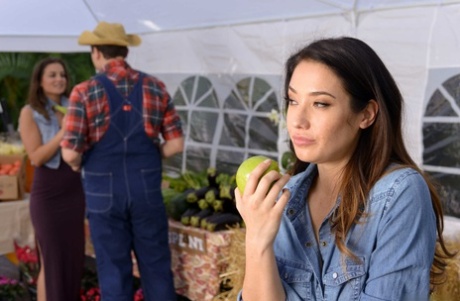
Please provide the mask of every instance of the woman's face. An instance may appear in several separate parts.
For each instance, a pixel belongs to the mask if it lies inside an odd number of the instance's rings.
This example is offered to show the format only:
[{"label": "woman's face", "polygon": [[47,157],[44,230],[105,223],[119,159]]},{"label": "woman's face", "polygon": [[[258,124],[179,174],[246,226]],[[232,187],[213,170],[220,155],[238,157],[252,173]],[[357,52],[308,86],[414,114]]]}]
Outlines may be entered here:
[{"label": "woman's face", "polygon": [[326,65],[313,61],[302,61],[295,68],[287,90],[289,98],[286,123],[290,138],[297,156],[301,161],[320,164],[327,164],[340,167],[346,164],[354,151],[359,135],[360,127],[363,117],[363,113],[352,113],[350,106],[350,97],[344,89],[341,81]]},{"label": "woman's face", "polygon": [[63,67],[60,63],[51,63],[45,67],[41,81],[41,86],[46,96],[52,99],[59,97],[66,91],[67,81],[65,71]]}]

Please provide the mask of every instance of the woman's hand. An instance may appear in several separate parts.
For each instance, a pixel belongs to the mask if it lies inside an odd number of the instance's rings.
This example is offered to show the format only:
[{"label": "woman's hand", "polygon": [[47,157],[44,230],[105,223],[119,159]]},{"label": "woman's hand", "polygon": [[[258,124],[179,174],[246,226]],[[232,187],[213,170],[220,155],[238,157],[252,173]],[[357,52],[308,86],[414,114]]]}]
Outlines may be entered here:
[{"label": "woman's hand", "polygon": [[60,112],[55,112],[60,128],[63,128],[64,127],[67,115]]},{"label": "woman's hand", "polygon": [[273,170],[262,176],[270,165],[270,160],[266,160],[257,166],[250,174],[243,195],[240,193],[239,189],[235,188],[236,205],[245,223],[246,229],[246,244],[252,244],[261,250],[271,247],[278,231],[283,211],[289,199],[290,193],[287,189],[283,191],[277,202],[279,194],[290,177],[288,174],[283,175]]}]

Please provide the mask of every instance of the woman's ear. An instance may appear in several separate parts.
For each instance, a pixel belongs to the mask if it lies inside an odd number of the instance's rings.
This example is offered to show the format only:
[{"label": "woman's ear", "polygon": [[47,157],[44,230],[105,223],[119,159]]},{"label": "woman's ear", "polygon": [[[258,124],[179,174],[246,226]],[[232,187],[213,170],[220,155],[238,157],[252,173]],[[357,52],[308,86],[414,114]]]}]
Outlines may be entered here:
[{"label": "woman's ear", "polygon": [[372,125],[374,122],[376,118],[378,113],[379,107],[378,103],[373,99],[371,99],[366,106],[362,112],[363,116],[363,117],[360,123],[360,127],[361,129],[365,129]]}]

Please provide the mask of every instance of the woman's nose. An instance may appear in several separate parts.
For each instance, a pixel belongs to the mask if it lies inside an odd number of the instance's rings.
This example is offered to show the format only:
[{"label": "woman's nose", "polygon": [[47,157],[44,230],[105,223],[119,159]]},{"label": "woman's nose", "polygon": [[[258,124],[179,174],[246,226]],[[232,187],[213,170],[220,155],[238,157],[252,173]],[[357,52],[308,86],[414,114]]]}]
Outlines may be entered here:
[{"label": "woman's nose", "polygon": [[310,126],[310,122],[308,117],[308,113],[304,110],[296,110],[295,113],[290,116],[293,126],[297,128],[307,128]]}]

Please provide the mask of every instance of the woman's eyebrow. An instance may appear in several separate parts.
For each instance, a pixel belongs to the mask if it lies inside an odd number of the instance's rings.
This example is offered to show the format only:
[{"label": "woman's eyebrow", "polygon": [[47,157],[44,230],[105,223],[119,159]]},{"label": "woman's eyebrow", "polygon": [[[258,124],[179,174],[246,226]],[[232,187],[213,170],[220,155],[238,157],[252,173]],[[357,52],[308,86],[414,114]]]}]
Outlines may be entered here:
[{"label": "woman's eyebrow", "polygon": [[[320,95],[326,95],[331,97],[335,99],[337,99],[335,98],[337,97],[332,94],[328,92],[324,91],[313,91],[315,92],[310,92],[309,95],[317,96]],[[297,94],[297,92],[293,87],[289,86],[288,89],[292,92],[296,94]]]}]

